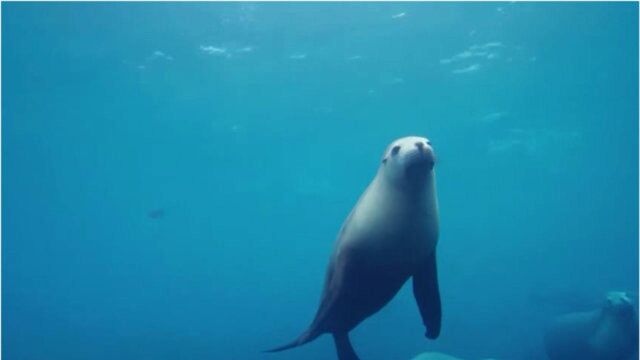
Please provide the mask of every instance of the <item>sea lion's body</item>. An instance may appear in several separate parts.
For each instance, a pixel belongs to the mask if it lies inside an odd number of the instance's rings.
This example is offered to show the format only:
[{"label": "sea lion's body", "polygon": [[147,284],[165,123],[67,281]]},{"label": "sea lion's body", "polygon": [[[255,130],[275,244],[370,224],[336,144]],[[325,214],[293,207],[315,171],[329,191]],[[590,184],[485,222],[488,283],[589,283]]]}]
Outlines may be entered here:
[{"label": "sea lion's body", "polygon": [[613,292],[608,295],[607,302],[603,308],[585,312],[567,314],[557,318],[545,333],[545,346],[548,357],[553,360],[577,359],[584,360],[627,360],[637,358],[638,336],[638,320],[637,315],[629,299],[623,293]]},{"label": "sea lion's body", "polygon": [[438,214],[433,166],[435,158],[429,142],[425,138],[411,137],[395,141],[388,149],[376,176],[360,198],[341,228],[327,271],[321,303],[310,327],[294,342],[273,350],[278,351],[302,345],[325,333],[333,334],[340,359],[358,359],[348,339],[348,332],[365,319],[379,310],[390,301],[408,279],[413,276],[414,291],[423,320],[428,329],[426,337],[433,338],[439,335],[441,312],[435,258],[435,251],[438,235]]}]

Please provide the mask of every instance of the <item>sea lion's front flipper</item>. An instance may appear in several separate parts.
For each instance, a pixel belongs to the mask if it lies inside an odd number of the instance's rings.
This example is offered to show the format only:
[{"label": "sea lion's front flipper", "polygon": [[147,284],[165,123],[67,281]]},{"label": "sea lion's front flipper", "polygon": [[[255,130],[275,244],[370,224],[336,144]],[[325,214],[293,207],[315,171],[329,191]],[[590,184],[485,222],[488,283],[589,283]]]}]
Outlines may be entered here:
[{"label": "sea lion's front flipper", "polygon": [[427,329],[425,336],[430,339],[434,339],[439,336],[441,325],[441,303],[437,276],[436,259],[435,251],[417,266],[413,275],[413,290],[424,324]]}]

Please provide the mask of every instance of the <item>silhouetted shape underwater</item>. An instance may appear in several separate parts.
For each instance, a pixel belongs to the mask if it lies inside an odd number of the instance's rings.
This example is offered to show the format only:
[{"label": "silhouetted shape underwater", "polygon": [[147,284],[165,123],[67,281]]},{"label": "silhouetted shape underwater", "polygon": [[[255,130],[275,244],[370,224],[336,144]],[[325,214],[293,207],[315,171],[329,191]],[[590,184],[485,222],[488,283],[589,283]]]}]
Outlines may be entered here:
[{"label": "silhouetted shape underwater", "polygon": [[569,359],[590,360],[627,360],[637,358],[638,340],[638,316],[629,297],[623,292],[609,292],[604,305],[599,309],[587,312],[572,313],[558,317],[546,332],[544,337],[546,353],[551,360],[565,360]]}]

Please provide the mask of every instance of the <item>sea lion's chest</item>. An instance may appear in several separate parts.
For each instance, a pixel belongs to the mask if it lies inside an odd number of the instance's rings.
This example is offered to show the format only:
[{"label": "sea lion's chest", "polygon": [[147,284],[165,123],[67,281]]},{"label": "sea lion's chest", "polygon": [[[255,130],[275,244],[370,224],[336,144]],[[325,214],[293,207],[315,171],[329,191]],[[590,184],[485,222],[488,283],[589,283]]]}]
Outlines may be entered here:
[{"label": "sea lion's chest", "polygon": [[423,198],[415,198],[400,196],[396,193],[380,191],[374,187],[368,189],[358,203],[345,223],[341,236],[345,246],[357,252],[393,263],[412,264],[433,252],[437,243],[438,233],[438,217],[436,205],[428,202]]}]

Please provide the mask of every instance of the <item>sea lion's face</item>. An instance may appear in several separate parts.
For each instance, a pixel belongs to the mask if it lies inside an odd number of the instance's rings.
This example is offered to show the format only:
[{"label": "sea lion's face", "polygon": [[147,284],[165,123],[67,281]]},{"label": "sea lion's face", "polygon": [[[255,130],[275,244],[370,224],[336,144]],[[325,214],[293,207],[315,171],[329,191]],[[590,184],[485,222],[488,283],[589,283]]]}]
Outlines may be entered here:
[{"label": "sea lion's face", "polygon": [[625,292],[617,291],[612,291],[607,294],[605,305],[605,311],[609,313],[614,314],[620,315],[629,313],[634,311],[633,304],[631,299]]},{"label": "sea lion's face", "polygon": [[409,183],[416,185],[423,184],[432,175],[435,164],[435,154],[430,142],[427,138],[411,136],[396,140],[387,147],[383,156],[381,167],[381,171],[386,178],[394,182]]}]

